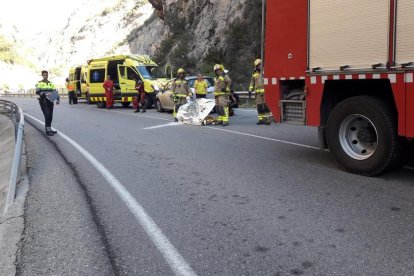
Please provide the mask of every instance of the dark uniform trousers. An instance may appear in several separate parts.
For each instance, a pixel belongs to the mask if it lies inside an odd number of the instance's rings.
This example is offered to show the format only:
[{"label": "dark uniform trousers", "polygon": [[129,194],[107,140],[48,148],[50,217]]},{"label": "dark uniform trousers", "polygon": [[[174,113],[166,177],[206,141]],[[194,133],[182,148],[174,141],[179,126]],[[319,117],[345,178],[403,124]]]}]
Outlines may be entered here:
[{"label": "dark uniform trousers", "polygon": [[40,99],[39,97],[39,102],[40,106],[45,118],[45,126],[46,128],[51,127],[51,125],[53,117],[53,113],[54,103],[46,99],[46,97],[41,97]]}]

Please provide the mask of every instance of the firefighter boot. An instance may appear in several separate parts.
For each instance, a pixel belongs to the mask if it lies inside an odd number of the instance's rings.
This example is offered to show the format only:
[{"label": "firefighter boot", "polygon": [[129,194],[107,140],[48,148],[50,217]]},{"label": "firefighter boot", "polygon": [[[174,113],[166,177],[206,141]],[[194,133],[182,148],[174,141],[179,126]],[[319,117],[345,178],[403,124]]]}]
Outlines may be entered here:
[{"label": "firefighter boot", "polygon": [[142,108],[142,113],[145,113],[146,111],[146,109],[145,104]]},{"label": "firefighter boot", "polygon": [[221,118],[223,118],[223,122],[222,127],[228,126],[229,125],[228,121],[229,123],[229,109],[228,107],[224,107],[224,116]]}]

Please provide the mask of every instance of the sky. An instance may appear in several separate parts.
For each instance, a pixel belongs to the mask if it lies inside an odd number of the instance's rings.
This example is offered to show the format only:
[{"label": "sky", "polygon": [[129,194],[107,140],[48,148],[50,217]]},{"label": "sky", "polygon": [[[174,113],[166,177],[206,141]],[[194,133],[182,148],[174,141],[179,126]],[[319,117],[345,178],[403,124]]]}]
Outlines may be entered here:
[{"label": "sky", "polygon": [[[50,31],[62,26],[66,23],[68,16],[74,9],[80,5],[83,0],[69,0],[71,1],[54,0],[0,0],[0,24],[5,25],[17,25],[22,33],[30,34],[31,33],[37,33],[41,28],[45,31]],[[8,24],[3,24],[7,22]]]}]

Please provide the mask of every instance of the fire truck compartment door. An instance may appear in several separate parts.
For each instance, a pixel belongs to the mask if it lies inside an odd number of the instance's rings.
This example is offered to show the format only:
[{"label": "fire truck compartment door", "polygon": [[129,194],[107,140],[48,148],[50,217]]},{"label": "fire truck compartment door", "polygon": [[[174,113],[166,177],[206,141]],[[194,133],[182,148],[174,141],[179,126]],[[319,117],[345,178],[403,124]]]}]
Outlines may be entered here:
[{"label": "fire truck compartment door", "polygon": [[349,0],[343,1],[321,0],[310,0],[309,37],[309,68],[319,67],[323,69],[339,69],[340,66],[348,65],[353,68],[371,68],[372,65],[380,63],[385,65],[388,59],[389,18],[390,12],[390,0]]},{"label": "fire truck compartment door", "polygon": [[413,14],[414,10],[414,0],[397,0],[397,9],[396,32],[396,54],[395,52],[396,59],[396,63],[400,65],[405,63],[414,62],[414,18]]}]

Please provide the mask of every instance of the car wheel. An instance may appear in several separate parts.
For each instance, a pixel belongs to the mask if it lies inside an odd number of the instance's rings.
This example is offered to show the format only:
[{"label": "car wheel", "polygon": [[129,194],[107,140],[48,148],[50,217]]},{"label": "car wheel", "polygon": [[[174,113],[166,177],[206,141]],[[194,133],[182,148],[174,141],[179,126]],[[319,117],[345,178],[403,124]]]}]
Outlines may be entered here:
[{"label": "car wheel", "polygon": [[156,110],[159,112],[164,112],[164,110],[159,99],[157,99],[156,102]]},{"label": "car wheel", "polygon": [[372,176],[377,175],[397,165],[401,155],[401,144],[397,132],[397,120],[387,104],[378,98],[366,96],[357,96],[345,100],[337,105],[332,111],[328,119],[327,126],[327,140],[329,148],[334,157],[346,170],[350,172],[368,176]]},{"label": "car wheel", "polygon": [[147,94],[146,97],[146,109],[151,109],[154,103],[153,100],[152,96],[151,96]]}]

